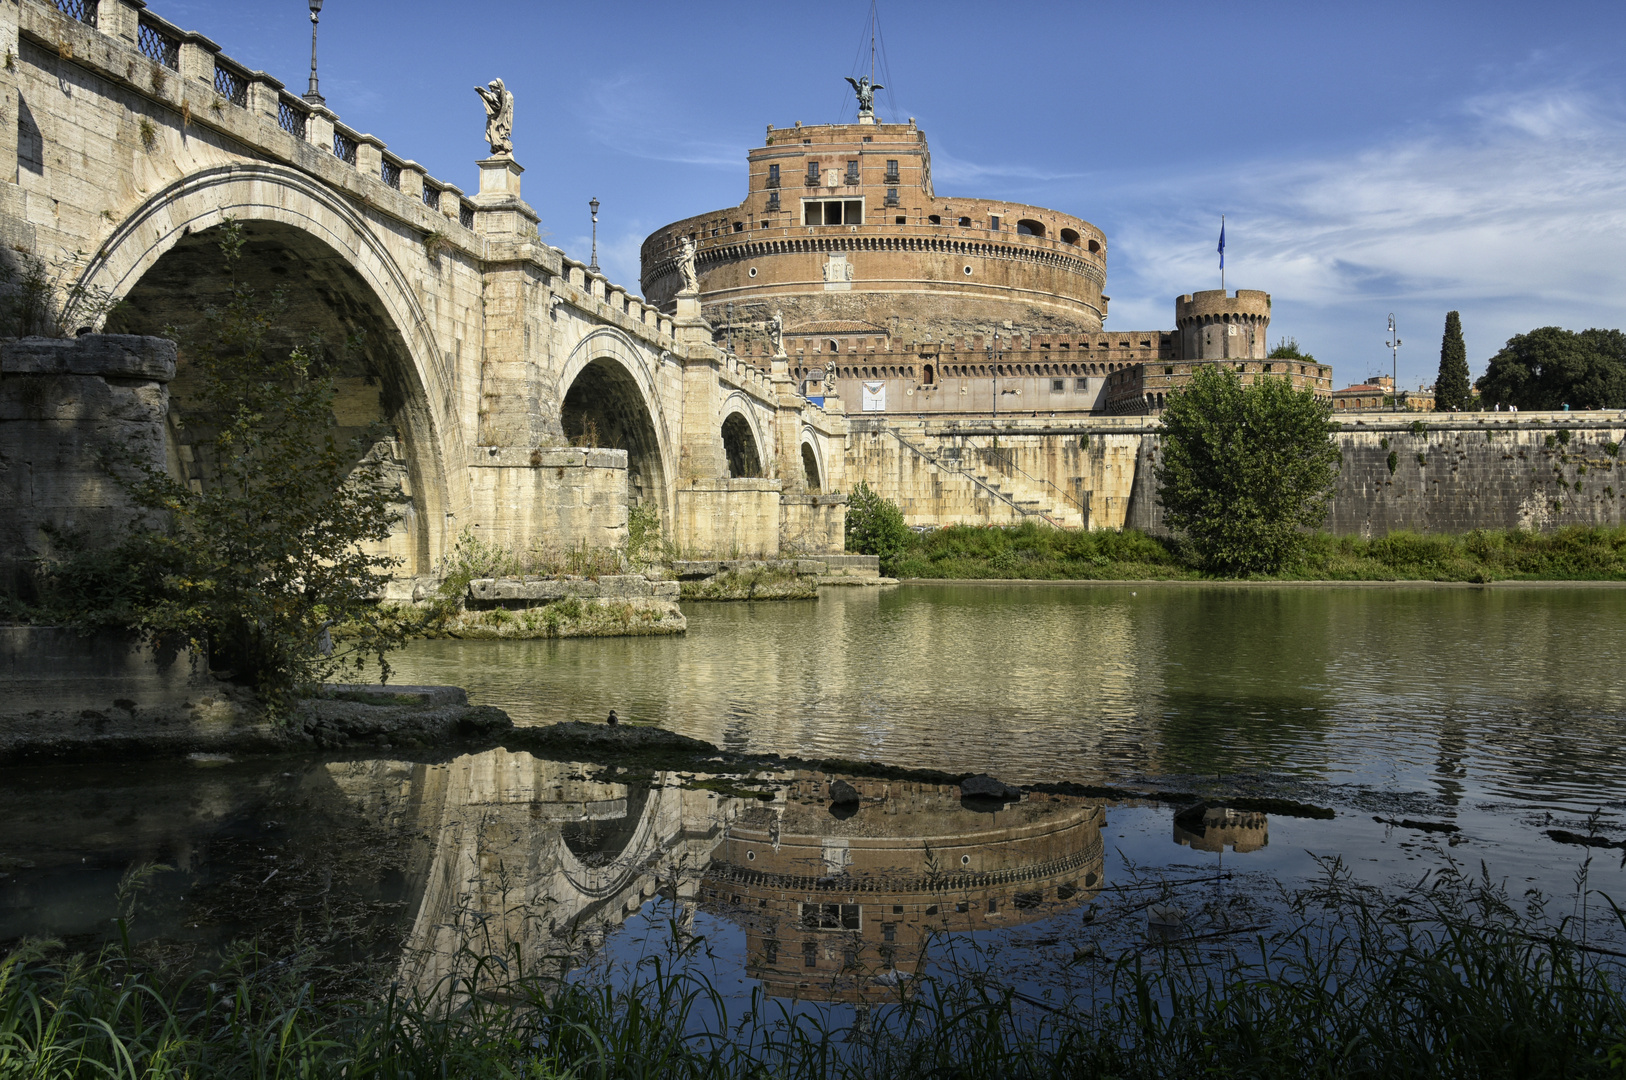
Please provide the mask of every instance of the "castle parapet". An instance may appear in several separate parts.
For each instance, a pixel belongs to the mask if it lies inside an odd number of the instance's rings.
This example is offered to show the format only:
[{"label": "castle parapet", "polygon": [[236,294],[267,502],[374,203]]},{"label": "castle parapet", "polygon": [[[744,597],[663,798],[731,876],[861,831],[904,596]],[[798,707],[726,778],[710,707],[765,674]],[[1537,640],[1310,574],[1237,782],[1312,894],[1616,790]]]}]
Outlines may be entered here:
[{"label": "castle parapet", "polygon": [[1224,289],[1201,291],[1180,296],[1176,301],[1176,322],[1181,342],[1181,357],[1186,360],[1241,358],[1262,359],[1266,356],[1266,343],[1271,307],[1271,295],[1259,290],[1238,290],[1230,296]]}]

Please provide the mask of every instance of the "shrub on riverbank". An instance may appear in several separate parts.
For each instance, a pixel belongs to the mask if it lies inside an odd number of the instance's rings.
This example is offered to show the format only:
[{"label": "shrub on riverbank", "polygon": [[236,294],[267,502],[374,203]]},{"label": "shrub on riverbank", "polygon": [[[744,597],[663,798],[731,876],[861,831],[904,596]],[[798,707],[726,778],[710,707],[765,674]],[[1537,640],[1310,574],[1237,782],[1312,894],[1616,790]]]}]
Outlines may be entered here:
[{"label": "shrub on riverbank", "polygon": [[[1274,575],[1253,575],[1257,580],[1417,580],[1483,582],[1499,580],[1626,580],[1626,527],[1572,527],[1548,533],[1483,530],[1459,536],[1398,532],[1374,539],[1310,533],[1297,560]],[[1131,580],[1204,578],[1200,565],[1175,543],[1131,530],[1083,532],[1026,522],[1012,526],[951,526],[914,537],[896,563],[898,576],[935,579]]]},{"label": "shrub on riverbank", "polygon": [[987,973],[950,982],[933,979],[866,1012],[857,1026],[827,1027],[829,1014],[791,1014],[772,999],[753,998],[751,1016],[733,1017],[715,986],[676,967],[654,964],[628,989],[518,973],[516,955],[478,961],[465,983],[418,998],[394,985],[374,996],[331,998],[321,992],[319,957],[297,953],[275,959],[246,948],[221,972],[182,977],[133,960],[127,943],[93,958],[30,944],[0,962],[0,1077],[531,1077],[1026,1077],[1612,1077],[1626,1076],[1626,974],[1615,950],[1589,943],[1586,927],[1544,915],[1544,898],[1530,893],[1517,902],[1491,879],[1466,877],[1452,866],[1393,896],[1355,886],[1335,861],[1324,879],[1293,897],[1285,929],[1223,936],[1235,944],[1140,939],[1109,957],[1096,950],[1073,960],[1093,968],[1084,1000],[1039,1000]]}]

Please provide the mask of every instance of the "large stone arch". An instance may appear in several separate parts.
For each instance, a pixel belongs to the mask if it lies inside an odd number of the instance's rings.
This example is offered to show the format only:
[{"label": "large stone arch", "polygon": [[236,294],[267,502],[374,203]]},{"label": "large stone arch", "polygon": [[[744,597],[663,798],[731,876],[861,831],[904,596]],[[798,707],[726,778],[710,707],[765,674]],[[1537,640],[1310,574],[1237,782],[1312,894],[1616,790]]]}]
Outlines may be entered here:
[{"label": "large stone arch", "polygon": [[[723,466],[734,477],[768,477],[773,475],[774,445],[766,436],[768,431],[756,403],[741,391],[733,390],[723,399],[718,410],[717,436],[723,448]],[[750,449],[755,455],[755,470],[739,471],[738,466],[738,445],[729,438],[729,427],[732,422],[742,426],[735,431],[749,439]]]},{"label": "large stone arch", "polygon": [[[574,441],[582,436],[578,409],[597,407],[601,415],[593,417],[601,445],[628,451],[629,499],[654,499],[667,525],[674,499],[675,463],[672,456],[674,440],[650,365],[656,361],[618,328],[601,326],[584,336],[573,348],[559,373],[559,417],[564,436]],[[599,425],[599,416],[605,416],[611,423]]]},{"label": "large stone arch", "polygon": [[[331,315],[342,323],[365,321],[381,336],[373,355],[390,369],[377,374],[390,382],[397,409],[389,418],[403,444],[418,528],[400,572],[425,572],[443,554],[457,509],[468,504],[465,476],[444,464],[467,456],[456,408],[456,376],[439,350],[413,284],[388,250],[387,229],[406,227],[368,220],[340,195],[308,175],[284,166],[259,163],[215,167],[188,175],[154,193],[121,223],[88,263],[79,283],[123,299],[143,299],[142,282],[165,277],[164,259],[195,259],[212,243],[208,234],[230,218],[242,223],[250,235],[252,257],[280,248],[294,260],[316,258],[334,266],[326,299],[339,301]],[[126,328],[145,328],[140,305],[121,317]]]},{"label": "large stone arch", "polygon": [[809,490],[828,491],[830,487],[830,478],[820,438],[810,425],[803,424],[799,437],[801,465]]}]

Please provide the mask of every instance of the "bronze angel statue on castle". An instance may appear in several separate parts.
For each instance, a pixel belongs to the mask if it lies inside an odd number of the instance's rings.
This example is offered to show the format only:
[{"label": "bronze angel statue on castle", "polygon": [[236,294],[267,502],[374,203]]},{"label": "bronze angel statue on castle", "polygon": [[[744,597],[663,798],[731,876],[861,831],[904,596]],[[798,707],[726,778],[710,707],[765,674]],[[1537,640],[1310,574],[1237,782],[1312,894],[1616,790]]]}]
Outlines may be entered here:
[{"label": "bronze angel statue on castle", "polygon": [[884,85],[872,82],[868,76],[862,76],[856,80],[849,75],[846,79],[853,88],[858,98],[860,117],[874,115],[874,92],[883,89]]}]

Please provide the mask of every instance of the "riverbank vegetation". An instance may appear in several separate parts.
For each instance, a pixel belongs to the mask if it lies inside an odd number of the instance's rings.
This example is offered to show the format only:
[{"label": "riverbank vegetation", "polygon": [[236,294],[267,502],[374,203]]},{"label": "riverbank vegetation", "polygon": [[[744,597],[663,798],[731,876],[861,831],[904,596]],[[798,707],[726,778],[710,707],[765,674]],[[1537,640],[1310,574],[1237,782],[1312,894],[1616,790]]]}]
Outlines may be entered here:
[{"label": "riverbank vegetation", "polygon": [[[1626,580],[1626,527],[1573,527],[1548,532],[1482,530],[1458,536],[1398,532],[1374,539],[1308,533],[1295,559],[1274,573],[1242,575],[1243,580],[1489,582],[1503,580]],[[1179,542],[1134,531],[1070,531],[1026,521],[1012,526],[954,526],[910,536],[903,551],[882,572],[903,578],[950,579],[1121,580],[1210,580],[1219,577],[1206,571],[1202,560]]]},{"label": "riverbank vegetation", "polygon": [[908,982],[855,1016],[843,1009],[802,1008],[757,994],[735,1008],[692,960],[708,951],[707,939],[673,928],[678,954],[649,958],[630,982],[524,972],[517,954],[468,959],[466,981],[415,995],[381,971],[375,990],[335,989],[321,953],[286,943],[243,945],[211,973],[166,967],[159,950],[122,940],[95,957],[31,942],[0,961],[0,1074],[9,1078],[422,1077],[630,1078],[1155,1077],[1202,1075],[1269,1078],[1626,1077],[1626,973],[1618,950],[1598,944],[1579,919],[1547,912],[1570,907],[1532,893],[1516,898],[1492,880],[1448,867],[1395,894],[1357,886],[1334,860],[1323,877],[1290,897],[1279,928],[1241,926],[1221,935],[1167,937],[1147,927],[1142,897],[1123,909],[1140,920],[1137,933],[1072,952],[1083,994],[1065,998],[1005,979],[998,963],[957,978],[937,974]]}]

